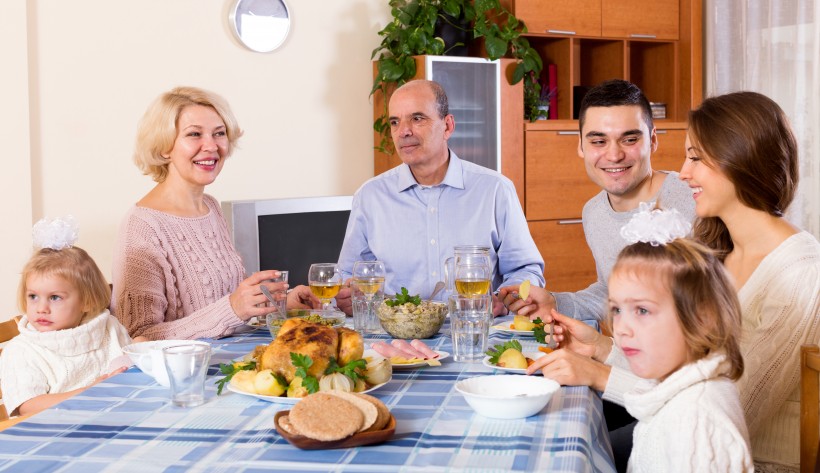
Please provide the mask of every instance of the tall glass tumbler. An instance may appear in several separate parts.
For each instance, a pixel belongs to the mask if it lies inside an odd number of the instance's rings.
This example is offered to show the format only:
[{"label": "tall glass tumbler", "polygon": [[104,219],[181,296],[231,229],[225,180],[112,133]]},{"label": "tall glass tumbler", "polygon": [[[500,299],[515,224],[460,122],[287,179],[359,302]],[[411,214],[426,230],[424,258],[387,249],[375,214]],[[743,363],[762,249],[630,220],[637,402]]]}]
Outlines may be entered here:
[{"label": "tall glass tumbler", "polygon": [[490,311],[492,300],[490,295],[472,296],[465,296],[458,294],[452,294],[449,299],[451,331],[455,361],[468,362],[480,362],[483,358],[487,349],[489,330],[491,323]]}]

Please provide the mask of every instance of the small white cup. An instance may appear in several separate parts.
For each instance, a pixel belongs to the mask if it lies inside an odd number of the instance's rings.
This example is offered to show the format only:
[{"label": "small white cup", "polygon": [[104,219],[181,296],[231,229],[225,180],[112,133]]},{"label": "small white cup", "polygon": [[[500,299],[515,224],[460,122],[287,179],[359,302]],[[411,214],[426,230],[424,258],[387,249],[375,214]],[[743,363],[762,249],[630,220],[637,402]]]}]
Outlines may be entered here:
[{"label": "small white cup", "polygon": [[127,354],[131,358],[132,362],[138,366],[140,370],[152,377],[161,385],[166,387],[170,386],[170,382],[163,358],[162,349],[169,346],[192,344],[210,346],[205,342],[186,340],[159,340],[132,344],[123,348],[123,352]]}]

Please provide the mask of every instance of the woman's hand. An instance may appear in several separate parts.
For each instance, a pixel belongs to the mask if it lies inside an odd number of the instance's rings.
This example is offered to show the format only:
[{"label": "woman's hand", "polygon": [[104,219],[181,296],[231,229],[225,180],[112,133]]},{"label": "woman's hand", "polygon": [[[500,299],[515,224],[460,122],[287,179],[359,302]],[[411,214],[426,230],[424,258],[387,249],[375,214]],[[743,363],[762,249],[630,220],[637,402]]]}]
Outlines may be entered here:
[{"label": "woman's hand", "polygon": [[599,391],[604,391],[612,368],[592,359],[566,349],[559,349],[537,359],[532,365],[527,368],[527,374],[534,374],[539,368],[544,376],[554,380],[562,385],[579,386],[589,386]]},{"label": "woman's hand", "polygon": [[281,300],[286,297],[284,293],[288,288],[288,284],[281,282],[277,283],[265,281],[279,276],[279,272],[275,270],[267,270],[255,273],[241,282],[237,288],[229,297],[231,307],[236,315],[241,319],[246,321],[253,317],[260,316],[270,313],[273,310],[265,304],[268,300],[261,290],[260,285],[264,283],[271,293],[280,292],[280,294],[274,294],[274,299]]},{"label": "woman's hand", "polygon": [[321,301],[313,294],[308,286],[300,285],[292,289],[287,295],[287,309],[317,309],[321,308]]},{"label": "woman's hand", "polygon": [[583,356],[602,362],[608,357],[612,347],[612,340],[608,337],[603,336],[594,328],[581,321],[566,316],[552,309],[550,319],[555,321],[555,338],[561,348],[571,351]]},{"label": "woman's hand", "polygon": [[536,286],[531,286],[529,296],[525,299],[521,299],[518,290],[519,286],[507,286],[500,289],[498,296],[503,302],[510,312],[520,315],[527,315],[532,319],[540,317],[544,322],[548,323],[552,321],[550,314],[551,310],[556,307],[556,303],[555,299],[550,292],[543,288]]}]

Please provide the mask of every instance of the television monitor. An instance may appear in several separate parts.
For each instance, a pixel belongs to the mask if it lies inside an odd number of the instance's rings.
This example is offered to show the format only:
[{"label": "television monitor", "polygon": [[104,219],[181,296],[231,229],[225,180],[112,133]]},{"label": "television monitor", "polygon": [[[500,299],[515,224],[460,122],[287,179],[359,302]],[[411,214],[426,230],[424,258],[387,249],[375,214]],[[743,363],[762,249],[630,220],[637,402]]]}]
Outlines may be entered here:
[{"label": "television monitor", "polygon": [[232,235],[234,245],[242,258],[247,275],[260,270],[275,269],[289,271],[289,283],[291,287],[302,284],[307,285],[307,275],[311,263],[337,262],[343,242],[352,203],[352,196],[293,198],[260,200],[226,201],[222,203],[222,209]]}]

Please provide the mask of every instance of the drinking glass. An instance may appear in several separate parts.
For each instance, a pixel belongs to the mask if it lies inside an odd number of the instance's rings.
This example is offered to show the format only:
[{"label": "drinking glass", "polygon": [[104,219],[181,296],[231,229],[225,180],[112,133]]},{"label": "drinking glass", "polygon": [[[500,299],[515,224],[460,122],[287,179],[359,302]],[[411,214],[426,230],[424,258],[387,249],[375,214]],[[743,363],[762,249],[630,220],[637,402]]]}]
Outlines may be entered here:
[{"label": "drinking glass", "polygon": [[491,322],[490,310],[491,306],[491,296],[487,294],[466,297],[458,294],[450,295],[449,302],[451,325],[451,336],[453,345],[455,361],[470,362],[478,362],[482,360],[487,349],[489,330]]},{"label": "drinking glass", "polygon": [[341,288],[342,282],[342,277],[340,272],[336,263],[315,263],[310,266],[308,277],[309,286],[312,293],[321,300],[323,310],[329,309],[331,300],[337,295]]},{"label": "drinking glass", "polygon": [[211,352],[211,346],[191,343],[187,344],[165,347],[162,351],[171,389],[171,397],[173,404],[182,407],[193,407],[201,405],[205,402],[204,385],[208,369]]},{"label": "drinking glass", "polygon": [[380,325],[376,313],[376,307],[382,303],[384,298],[385,267],[381,261],[359,261],[354,264],[353,271],[352,286],[353,292],[352,296],[354,329],[364,335],[380,332]]},{"label": "drinking glass", "polygon": [[[270,292],[273,297],[282,296],[282,300],[276,300],[276,302],[266,302],[266,306],[273,308],[273,312],[266,314],[265,319],[266,325],[274,338],[281,324],[280,321],[277,325],[276,320],[285,320],[287,317],[287,303],[286,290],[279,290]],[[263,284],[267,282],[279,282],[288,283],[289,271],[280,270],[277,278],[263,280]]]}]

